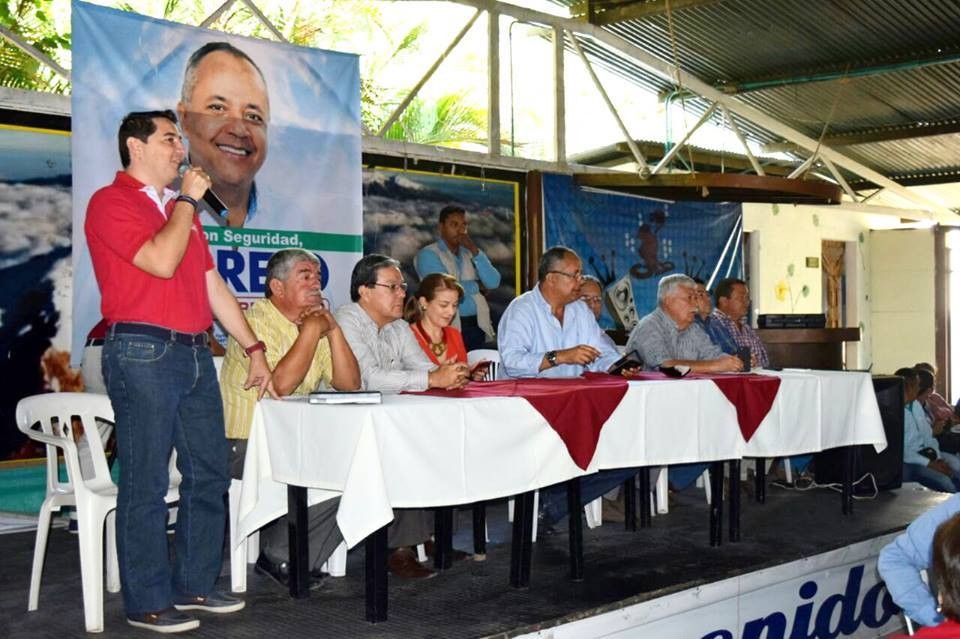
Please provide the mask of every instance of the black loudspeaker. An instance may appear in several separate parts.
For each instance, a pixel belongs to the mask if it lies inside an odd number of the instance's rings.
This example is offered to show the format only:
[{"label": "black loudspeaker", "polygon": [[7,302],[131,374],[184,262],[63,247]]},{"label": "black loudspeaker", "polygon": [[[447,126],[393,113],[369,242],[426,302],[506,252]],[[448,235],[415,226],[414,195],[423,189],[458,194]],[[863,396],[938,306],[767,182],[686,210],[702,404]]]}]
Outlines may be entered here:
[{"label": "black loudspeaker", "polygon": [[[898,488],[902,485],[904,428],[903,379],[897,376],[873,376],[873,384],[887,441],[887,448],[878,454],[872,445],[855,446],[853,481],[859,480],[865,473],[872,473],[876,481],[878,489],[887,490]],[[840,483],[842,476],[842,449],[829,449],[815,455],[815,478],[817,483]],[[872,485],[867,486],[862,484],[857,486],[857,492],[868,492],[872,490]]]}]

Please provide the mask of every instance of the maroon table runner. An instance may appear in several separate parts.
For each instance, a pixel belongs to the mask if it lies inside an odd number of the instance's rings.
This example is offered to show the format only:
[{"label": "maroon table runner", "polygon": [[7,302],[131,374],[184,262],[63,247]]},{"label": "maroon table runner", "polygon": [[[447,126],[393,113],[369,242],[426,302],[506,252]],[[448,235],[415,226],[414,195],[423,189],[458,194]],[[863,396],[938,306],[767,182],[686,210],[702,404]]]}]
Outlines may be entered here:
[{"label": "maroon table runner", "polygon": [[[703,374],[691,373],[681,379],[711,379],[735,407],[741,432],[746,442],[750,440],[769,411],[777,394],[781,381],[779,377],[750,374]],[[644,380],[663,380],[676,379],[659,372],[641,372],[630,378]],[[601,373],[586,373],[589,379],[598,380],[609,376]]]},{"label": "maroon table runner", "polygon": [[444,397],[471,398],[513,396],[522,397],[539,412],[561,438],[574,462],[582,469],[587,469],[593,457],[603,425],[620,402],[629,387],[623,378],[604,375],[600,378],[583,379],[579,378],[555,379],[522,379],[468,384],[464,389],[457,391],[433,389],[419,393],[410,393]]}]

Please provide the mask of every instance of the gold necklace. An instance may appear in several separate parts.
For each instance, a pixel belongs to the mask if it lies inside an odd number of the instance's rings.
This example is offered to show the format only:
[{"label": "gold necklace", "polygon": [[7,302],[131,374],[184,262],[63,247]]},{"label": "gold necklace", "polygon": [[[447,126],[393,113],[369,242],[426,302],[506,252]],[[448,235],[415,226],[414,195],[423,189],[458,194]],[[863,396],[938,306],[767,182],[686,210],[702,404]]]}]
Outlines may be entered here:
[{"label": "gold necklace", "polygon": [[441,329],[441,339],[437,342],[433,342],[430,336],[422,326],[421,322],[419,320],[417,324],[418,329],[429,344],[430,351],[436,356],[439,357],[445,353],[447,346],[443,336],[443,332]]}]

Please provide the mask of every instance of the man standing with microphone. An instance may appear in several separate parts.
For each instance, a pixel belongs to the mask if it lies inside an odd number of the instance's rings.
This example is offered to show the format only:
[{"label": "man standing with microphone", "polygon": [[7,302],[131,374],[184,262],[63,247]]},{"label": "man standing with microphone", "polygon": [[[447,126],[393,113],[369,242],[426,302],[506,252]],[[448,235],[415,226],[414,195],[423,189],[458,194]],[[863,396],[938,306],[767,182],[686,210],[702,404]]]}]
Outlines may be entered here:
[{"label": "man standing with microphone", "polygon": [[[206,331],[215,316],[252,358],[245,386],[274,394],[263,345],[251,331],[236,300],[216,270],[196,214],[197,202],[212,183],[204,170],[192,167],[183,172],[180,195],[166,187],[176,179],[185,154],[175,114],[168,111],[132,112],[123,119],[117,135],[122,166],[113,183],[95,192],[88,205],[84,228],[101,296],[101,311],[108,325],[103,350],[103,374],[114,410],[120,475],[116,522],[118,554],[125,608],[129,624],[165,633],[195,629],[200,623],[190,610],[226,613],[242,609],[244,601],[213,589],[221,567],[225,516],[224,497],[229,483],[222,403]],[[169,483],[168,462],[175,447],[181,482],[173,567],[168,557],[166,529],[167,509],[163,499]]]}]

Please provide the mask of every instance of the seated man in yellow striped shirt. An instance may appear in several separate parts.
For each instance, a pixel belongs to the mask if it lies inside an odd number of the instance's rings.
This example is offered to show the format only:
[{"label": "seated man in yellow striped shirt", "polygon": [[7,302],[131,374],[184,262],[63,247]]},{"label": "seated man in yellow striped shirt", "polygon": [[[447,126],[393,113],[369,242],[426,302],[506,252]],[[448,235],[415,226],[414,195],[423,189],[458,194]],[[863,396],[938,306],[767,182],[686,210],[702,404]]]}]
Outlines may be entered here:
[{"label": "seated man in yellow striped shirt", "polygon": [[[266,345],[266,359],[274,372],[273,383],[279,395],[306,395],[323,384],[338,390],[356,390],[360,388],[361,378],[356,359],[340,328],[321,295],[320,264],[316,256],[302,249],[285,249],[274,254],[268,262],[266,280],[266,299],[257,301],[245,314],[252,330]],[[228,342],[221,377],[221,387],[227,436],[231,450],[230,469],[232,478],[242,478],[244,460],[257,394],[257,388],[245,388],[249,360],[240,345],[231,338]],[[320,585],[319,568],[343,539],[334,519],[340,499],[333,499],[309,508],[309,532],[310,562],[314,584]],[[261,530],[261,553],[256,568],[286,586],[289,578],[287,526],[285,516]]]}]

